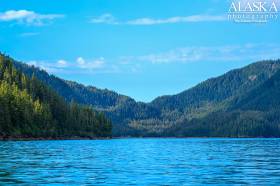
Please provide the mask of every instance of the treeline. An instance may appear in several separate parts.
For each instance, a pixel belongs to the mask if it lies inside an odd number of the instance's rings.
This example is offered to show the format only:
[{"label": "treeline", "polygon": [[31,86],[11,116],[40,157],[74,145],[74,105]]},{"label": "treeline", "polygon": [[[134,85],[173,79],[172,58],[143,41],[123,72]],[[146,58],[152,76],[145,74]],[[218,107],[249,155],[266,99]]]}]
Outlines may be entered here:
[{"label": "treeline", "polygon": [[111,122],[101,113],[94,111],[91,107],[79,105],[73,102],[68,103],[54,91],[36,78],[35,76],[29,77],[16,69],[13,64],[13,61],[8,57],[0,55],[0,137],[31,138],[43,137],[44,138],[60,138],[83,137],[87,137],[91,138],[98,137],[106,137],[111,136]]},{"label": "treeline", "polygon": [[245,111],[237,110],[238,111],[218,112],[212,113],[203,118],[197,118],[189,121],[185,121],[182,125],[174,126],[167,131],[161,135],[169,136],[186,137],[184,136],[193,137],[280,137],[280,128],[279,124],[280,120],[280,113],[278,109],[273,110],[264,112],[260,111],[249,110]]}]

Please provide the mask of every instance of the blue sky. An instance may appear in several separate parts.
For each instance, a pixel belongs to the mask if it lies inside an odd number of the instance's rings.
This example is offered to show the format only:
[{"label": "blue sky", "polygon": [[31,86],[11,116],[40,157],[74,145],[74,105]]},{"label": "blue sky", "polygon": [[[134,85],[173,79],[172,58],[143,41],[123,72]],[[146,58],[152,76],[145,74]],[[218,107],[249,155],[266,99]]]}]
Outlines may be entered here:
[{"label": "blue sky", "polygon": [[102,88],[107,88],[132,97],[139,101],[150,101],[156,97],[162,95],[178,93],[197,84],[198,83],[211,77],[220,75],[234,68],[238,68],[258,60],[280,58],[280,18],[262,24],[248,23],[235,23],[227,19],[227,14],[231,1],[221,0],[199,0],[195,1],[183,0],[63,0],[56,1],[48,0],[12,0],[0,0],[0,51],[4,52],[18,60],[38,66],[59,77]]}]

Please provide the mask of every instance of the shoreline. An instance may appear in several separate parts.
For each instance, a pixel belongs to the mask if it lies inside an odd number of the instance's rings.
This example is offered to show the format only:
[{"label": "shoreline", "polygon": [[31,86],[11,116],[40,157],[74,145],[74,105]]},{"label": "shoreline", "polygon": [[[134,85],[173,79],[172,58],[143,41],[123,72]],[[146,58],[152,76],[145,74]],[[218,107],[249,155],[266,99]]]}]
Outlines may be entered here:
[{"label": "shoreline", "polygon": [[260,138],[267,139],[280,138],[280,137],[265,137],[261,136],[257,137],[215,137],[191,137],[131,137],[133,136],[125,137],[76,137],[78,136],[70,137],[54,137],[56,138],[50,137],[45,137],[47,138],[41,137],[36,137],[38,138],[32,137],[6,137],[0,136],[0,141],[50,141],[69,140],[105,140],[124,139],[196,139],[200,138],[205,139],[222,139],[220,138],[227,139],[253,139]]},{"label": "shoreline", "polygon": [[44,141],[53,140],[51,141],[60,140],[103,140],[112,139],[112,137],[80,137],[76,136],[70,137],[6,137],[0,136],[0,141]]}]

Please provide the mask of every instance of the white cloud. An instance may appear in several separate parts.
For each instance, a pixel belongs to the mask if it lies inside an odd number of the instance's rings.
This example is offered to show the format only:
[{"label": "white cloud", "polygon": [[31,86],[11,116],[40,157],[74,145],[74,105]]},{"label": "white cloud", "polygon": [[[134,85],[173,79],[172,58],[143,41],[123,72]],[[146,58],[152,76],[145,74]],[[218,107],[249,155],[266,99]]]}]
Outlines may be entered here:
[{"label": "white cloud", "polygon": [[227,20],[227,17],[222,15],[205,15],[201,14],[201,15],[181,16],[170,17],[168,18],[163,19],[147,18],[149,17],[139,18],[135,19],[126,21],[118,21],[115,17],[110,14],[104,14],[100,16],[91,20],[91,23],[114,24],[118,24],[137,25],[148,25],[165,24],[194,22],[208,22],[219,21],[223,21]]},{"label": "white cloud", "polygon": [[68,66],[68,62],[64,60],[60,59],[62,60],[58,60],[57,63],[57,67],[59,67],[63,68]]},{"label": "white cloud", "polygon": [[280,56],[280,44],[249,44],[239,45],[215,46],[190,46],[172,49],[168,51],[157,53],[138,56],[122,56],[109,59],[102,57],[89,60],[79,56],[76,60],[68,61],[63,60],[63,59],[55,61],[30,61],[28,64],[42,68],[50,73],[63,74],[76,74],[119,73],[135,73],[142,72],[150,64],[158,65],[167,64],[174,64],[194,62],[242,62],[240,61],[252,62],[267,59],[278,59]]},{"label": "white cloud", "polygon": [[78,57],[75,61],[67,61],[63,59],[57,60],[58,61],[42,60],[33,60],[26,63],[29,65],[33,65],[47,71],[47,72],[52,73],[90,73],[94,72],[99,73],[116,72],[116,69],[113,64],[108,64],[106,63],[104,58],[102,57],[97,58],[92,60],[86,60],[82,57]]},{"label": "white cloud", "polygon": [[81,57],[78,57],[77,60],[76,60],[79,65],[84,65],[85,64],[85,60]]},{"label": "white cloud", "polygon": [[38,26],[43,25],[49,21],[53,20],[57,18],[61,18],[65,16],[64,15],[58,14],[40,14],[33,11],[23,10],[8,10],[8,11],[0,13],[0,21],[4,21],[6,22],[11,21],[15,21],[19,23],[21,23],[29,25],[34,25]]},{"label": "white cloud", "polygon": [[31,66],[35,66],[46,71],[50,73],[57,73],[63,71],[63,70],[59,65],[58,63],[51,63],[44,61],[38,60],[40,61],[33,60],[26,63]]},{"label": "white cloud", "polygon": [[91,19],[91,21],[89,22],[93,23],[97,23],[112,24],[118,24],[118,23],[115,18],[115,17],[110,14],[106,13],[108,14],[104,14],[98,17]]},{"label": "white cloud", "polygon": [[105,58],[102,57],[96,58],[92,60],[87,60],[82,57],[78,57],[76,60],[72,61],[67,61],[63,59],[57,60],[58,61],[44,60],[33,60],[26,63],[29,65],[33,65],[47,71],[48,72],[52,74],[56,73],[69,74],[82,74],[103,73],[116,73],[120,72],[120,68],[116,65],[112,63],[106,63]]},{"label": "white cloud", "polygon": [[216,21],[222,21],[226,20],[226,17],[224,16],[202,15],[191,15],[193,16],[179,17],[181,16],[172,17],[164,19],[143,18],[141,18],[128,21],[127,24],[136,25],[148,25],[163,24],[180,23],[193,22],[197,22]]},{"label": "white cloud", "polygon": [[82,57],[78,57],[76,61],[78,65],[79,68],[88,69],[99,69],[104,67],[105,63],[105,59],[102,57],[101,57],[97,59],[95,59],[91,61],[87,61],[83,58]]},{"label": "white cloud", "polygon": [[149,62],[154,64],[173,63],[201,62],[212,62],[229,61],[231,62],[243,60],[244,61],[256,61],[266,59],[274,59],[279,58],[280,50],[280,45],[268,44],[247,44],[243,45],[239,45],[219,46],[199,46],[187,47],[179,48],[160,53],[151,54],[140,56],[132,56],[122,57],[121,60],[125,61],[125,64],[128,64],[130,62]]}]

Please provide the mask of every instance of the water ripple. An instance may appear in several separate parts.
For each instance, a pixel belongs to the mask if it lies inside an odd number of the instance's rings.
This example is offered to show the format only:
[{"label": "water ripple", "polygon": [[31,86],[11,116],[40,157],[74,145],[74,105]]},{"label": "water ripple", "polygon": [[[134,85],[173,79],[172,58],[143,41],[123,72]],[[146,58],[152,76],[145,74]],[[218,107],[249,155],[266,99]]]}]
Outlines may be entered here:
[{"label": "water ripple", "polygon": [[280,185],[280,139],[200,139],[196,139],[130,139],[96,140],[44,141],[6,142],[0,142],[0,185],[6,184],[17,185],[42,185],[46,184],[63,185],[188,185],[192,184],[199,185],[211,184],[218,185]]}]

